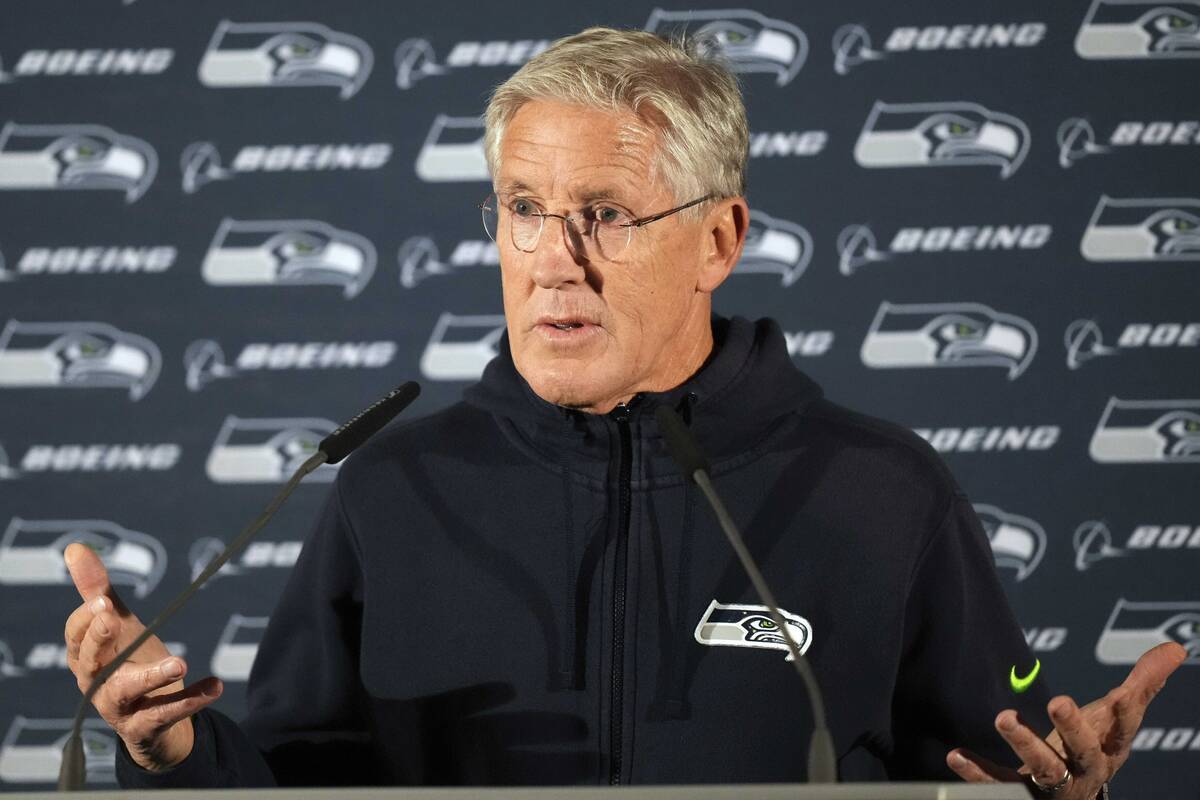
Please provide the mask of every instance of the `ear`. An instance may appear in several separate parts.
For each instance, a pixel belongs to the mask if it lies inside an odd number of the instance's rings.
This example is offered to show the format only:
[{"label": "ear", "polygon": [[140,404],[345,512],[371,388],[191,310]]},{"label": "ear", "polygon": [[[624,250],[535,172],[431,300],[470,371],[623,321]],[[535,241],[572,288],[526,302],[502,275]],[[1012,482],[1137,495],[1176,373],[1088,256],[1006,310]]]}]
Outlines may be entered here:
[{"label": "ear", "polygon": [[743,251],[749,220],[749,209],[743,197],[737,197],[720,200],[704,219],[704,235],[701,254],[702,263],[697,279],[697,291],[711,293],[724,281],[733,270]]}]

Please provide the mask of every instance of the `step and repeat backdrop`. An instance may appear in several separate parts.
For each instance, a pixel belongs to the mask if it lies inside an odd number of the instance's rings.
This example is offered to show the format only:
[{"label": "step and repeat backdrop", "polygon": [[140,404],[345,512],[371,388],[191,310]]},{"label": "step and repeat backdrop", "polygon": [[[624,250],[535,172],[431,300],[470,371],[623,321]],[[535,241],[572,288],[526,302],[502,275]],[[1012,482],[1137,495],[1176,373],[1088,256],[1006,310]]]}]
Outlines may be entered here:
[{"label": "step and repeat backdrop", "polygon": [[[1200,299],[1200,1],[756,3],[752,5],[390,3],[42,0],[6,3],[0,35],[0,790],[49,788],[79,693],[64,661],[63,621],[79,601],[60,558],[67,542],[83,540],[101,552],[119,592],[147,619],[205,566],[333,427],[404,379],[423,382],[417,414],[452,404],[493,355],[503,325],[496,256],[476,208],[489,191],[479,117],[490,89],[552,40],[595,23],[702,34],[741,74],[750,118],[750,237],[740,266],[715,296],[719,312],[780,320],[795,361],[837,401],[913,428],[942,454],[977,505],[1012,603],[1051,686],[1088,702],[1122,681],[1140,652],[1164,640],[1180,641],[1192,655],[1150,710],[1115,789],[1124,797],[1196,797],[1200,780]],[[218,707],[238,719],[255,648],[335,472],[326,466],[305,482],[267,530],[172,623],[164,639],[190,662],[192,677],[215,673],[229,684]],[[88,777],[95,786],[113,782],[114,735],[95,717],[87,724]]]}]

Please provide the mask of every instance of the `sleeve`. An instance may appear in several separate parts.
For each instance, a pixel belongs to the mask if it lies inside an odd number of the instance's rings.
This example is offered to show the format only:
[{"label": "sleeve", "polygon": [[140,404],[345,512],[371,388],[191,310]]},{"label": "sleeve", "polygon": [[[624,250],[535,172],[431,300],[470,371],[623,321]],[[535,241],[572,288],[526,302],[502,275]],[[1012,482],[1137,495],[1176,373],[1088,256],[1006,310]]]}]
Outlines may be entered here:
[{"label": "sleeve", "polygon": [[1052,728],[1045,707],[1052,695],[1040,675],[1023,694],[1010,688],[1010,669],[1026,676],[1036,663],[999,581],[987,536],[966,496],[956,493],[943,520],[917,560],[906,601],[902,650],[892,709],[893,753],[886,766],[891,779],[961,780],[945,763],[946,753],[959,745],[1002,765],[1018,766],[1018,758],[993,726],[996,715],[1005,708],[1015,708],[1023,721],[1044,737]]},{"label": "sleeve", "polygon": [[362,599],[362,575],[358,547],[342,505],[339,484],[335,483],[325,502],[315,529],[304,546],[264,633],[247,684],[247,719],[240,725],[210,707],[193,716],[196,733],[195,745],[189,757],[171,770],[151,773],[135,765],[122,745],[117,756],[117,776],[120,787],[154,789],[344,785],[377,783],[365,697],[358,670]]}]

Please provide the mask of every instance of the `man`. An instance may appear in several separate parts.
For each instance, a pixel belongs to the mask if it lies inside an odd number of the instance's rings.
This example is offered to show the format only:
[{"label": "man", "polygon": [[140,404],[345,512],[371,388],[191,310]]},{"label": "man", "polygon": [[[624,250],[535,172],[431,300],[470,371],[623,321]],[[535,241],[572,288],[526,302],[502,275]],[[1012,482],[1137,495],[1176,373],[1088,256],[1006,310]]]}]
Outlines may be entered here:
[{"label": "man", "polygon": [[[1008,688],[1008,667],[1034,663],[996,579],[988,544],[968,501],[933,451],[907,430],[839,408],[791,363],[778,325],[712,317],[711,294],[733,270],[745,242],[748,211],[743,195],[748,133],[740,94],[730,73],[685,46],[644,33],[595,28],[557,42],[496,90],[488,106],[486,145],[496,193],[482,207],[484,225],[499,247],[507,332],[501,352],[463,402],[420,421],[390,427],[352,456],[342,470],[266,631],[248,686],[249,716],[241,726],[209,707],[222,688],[212,677],[184,688],[185,665],[154,639],[97,694],[94,704],[123,740],[117,776],[124,787],[240,786],[372,783],[674,783],[802,780],[811,715],[781,641],[709,513],[666,452],[652,412],[663,403],[679,411],[712,459],[712,473],[822,684],[843,780],[963,777],[973,781],[1021,779],[1009,762],[1057,797],[1093,798],[1125,759],[1147,703],[1182,659],[1182,647],[1168,643],[1143,656],[1124,685],[1083,709],[1038,683],[1015,698]],[[84,602],[67,621],[68,658],[82,688],[142,626],[117,600],[96,556],[74,544],[65,553]]]}]

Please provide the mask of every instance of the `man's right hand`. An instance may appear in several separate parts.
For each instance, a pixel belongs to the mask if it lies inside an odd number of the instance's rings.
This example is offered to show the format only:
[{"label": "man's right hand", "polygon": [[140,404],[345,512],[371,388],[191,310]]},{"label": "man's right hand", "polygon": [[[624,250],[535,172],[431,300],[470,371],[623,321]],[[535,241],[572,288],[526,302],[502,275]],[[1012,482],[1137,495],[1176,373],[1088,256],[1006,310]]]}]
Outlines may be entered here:
[{"label": "man's right hand", "polygon": [[[222,693],[222,681],[212,676],[185,688],[182,678],[188,668],[182,658],[172,656],[158,636],[151,636],[105,683],[91,701],[101,716],[122,739],[134,761],[146,770],[160,771],[181,763],[192,750],[194,737],[190,716],[214,701]],[[124,606],[109,582],[107,572],[99,557],[88,547],[74,542],[63,552],[67,567],[84,602],[67,619],[65,630],[68,666],[74,674],[81,692],[87,691],[96,675],[145,629],[143,623]]]}]

